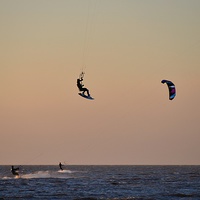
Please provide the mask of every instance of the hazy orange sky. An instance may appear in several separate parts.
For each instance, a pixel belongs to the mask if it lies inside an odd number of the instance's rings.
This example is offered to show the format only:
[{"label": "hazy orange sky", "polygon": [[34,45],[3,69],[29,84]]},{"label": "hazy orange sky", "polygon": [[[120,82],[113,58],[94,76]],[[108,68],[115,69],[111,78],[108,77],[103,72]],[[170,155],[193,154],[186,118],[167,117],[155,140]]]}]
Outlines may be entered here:
[{"label": "hazy orange sky", "polygon": [[[152,164],[200,164],[200,105],[200,0],[194,0],[84,0],[0,0],[0,7],[0,92],[0,164],[18,165],[23,164],[57,164],[61,162],[68,164],[131,164],[135,165]],[[95,100],[89,101],[79,96],[76,81],[83,67],[85,71],[84,83]],[[167,86],[161,83],[161,79],[169,79],[175,83],[177,90],[177,96],[173,101],[169,101]]]}]

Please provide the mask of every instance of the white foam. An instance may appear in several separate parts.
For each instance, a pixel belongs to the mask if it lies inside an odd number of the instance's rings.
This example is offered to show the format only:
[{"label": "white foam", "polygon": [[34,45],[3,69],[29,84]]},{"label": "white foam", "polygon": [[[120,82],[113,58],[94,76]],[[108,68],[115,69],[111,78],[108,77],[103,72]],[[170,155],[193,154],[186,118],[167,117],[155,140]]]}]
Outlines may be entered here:
[{"label": "white foam", "polygon": [[21,178],[27,179],[42,178],[71,178],[66,174],[70,174],[73,172],[69,170],[60,170],[58,171],[39,171],[34,173],[26,174],[21,175]]},{"label": "white foam", "polygon": [[74,173],[70,170],[60,170],[57,172],[62,173]]},{"label": "white foam", "polygon": [[9,177],[3,177],[2,179],[4,180],[11,179],[13,178]]},{"label": "white foam", "polygon": [[36,178],[51,178],[51,173],[50,175],[49,171],[39,171],[34,173],[22,175],[21,178],[29,179]]}]

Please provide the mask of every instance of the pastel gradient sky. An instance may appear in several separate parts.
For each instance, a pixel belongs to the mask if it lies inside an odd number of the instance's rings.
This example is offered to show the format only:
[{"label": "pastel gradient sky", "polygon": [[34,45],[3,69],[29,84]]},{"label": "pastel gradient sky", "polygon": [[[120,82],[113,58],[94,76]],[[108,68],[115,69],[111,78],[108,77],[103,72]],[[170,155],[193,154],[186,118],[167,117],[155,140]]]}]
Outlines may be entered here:
[{"label": "pastel gradient sky", "polygon": [[[61,162],[69,164],[131,164],[135,165],[152,164],[200,164],[200,30],[200,0],[69,0],[0,0],[0,7],[0,97],[0,164],[18,165],[23,164],[57,164]],[[84,85],[89,88],[94,101],[87,100],[79,96],[76,81],[84,65],[85,74]],[[173,81],[177,88],[177,96],[173,101],[169,101],[167,86],[160,83],[162,79],[168,79]]]}]

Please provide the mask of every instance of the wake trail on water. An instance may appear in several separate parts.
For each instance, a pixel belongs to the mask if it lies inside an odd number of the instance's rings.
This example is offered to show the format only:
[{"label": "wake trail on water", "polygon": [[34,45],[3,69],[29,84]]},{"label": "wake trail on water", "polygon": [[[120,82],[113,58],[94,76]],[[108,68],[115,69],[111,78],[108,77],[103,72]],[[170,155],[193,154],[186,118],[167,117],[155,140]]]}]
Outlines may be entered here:
[{"label": "wake trail on water", "polygon": [[23,174],[19,175],[21,176],[16,176],[10,177],[6,176],[2,177],[3,180],[10,179],[20,179],[18,178],[26,179],[30,179],[45,178],[43,179],[48,178],[63,178],[61,179],[73,178],[68,175],[73,173],[73,171],[69,170],[64,170],[54,171],[50,171],[46,170],[48,171],[37,171],[33,173]]},{"label": "wake trail on water", "polygon": [[58,170],[59,173],[71,173],[69,174],[74,173],[70,170]]}]

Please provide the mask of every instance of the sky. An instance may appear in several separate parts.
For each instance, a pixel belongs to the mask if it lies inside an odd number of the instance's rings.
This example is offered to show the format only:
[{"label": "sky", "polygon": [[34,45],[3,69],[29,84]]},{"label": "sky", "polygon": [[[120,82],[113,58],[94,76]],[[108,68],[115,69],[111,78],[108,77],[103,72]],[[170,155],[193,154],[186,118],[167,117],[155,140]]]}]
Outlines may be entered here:
[{"label": "sky", "polygon": [[[200,0],[50,0],[0,0],[0,7],[0,114],[0,165],[55,165],[59,163],[82,165],[200,165],[200,120],[200,78]],[[85,73],[83,84],[89,89],[94,100],[87,100],[78,95],[76,80],[83,69]],[[169,101],[167,85],[160,83],[162,79],[171,80],[176,86],[177,94],[174,100]]]}]

